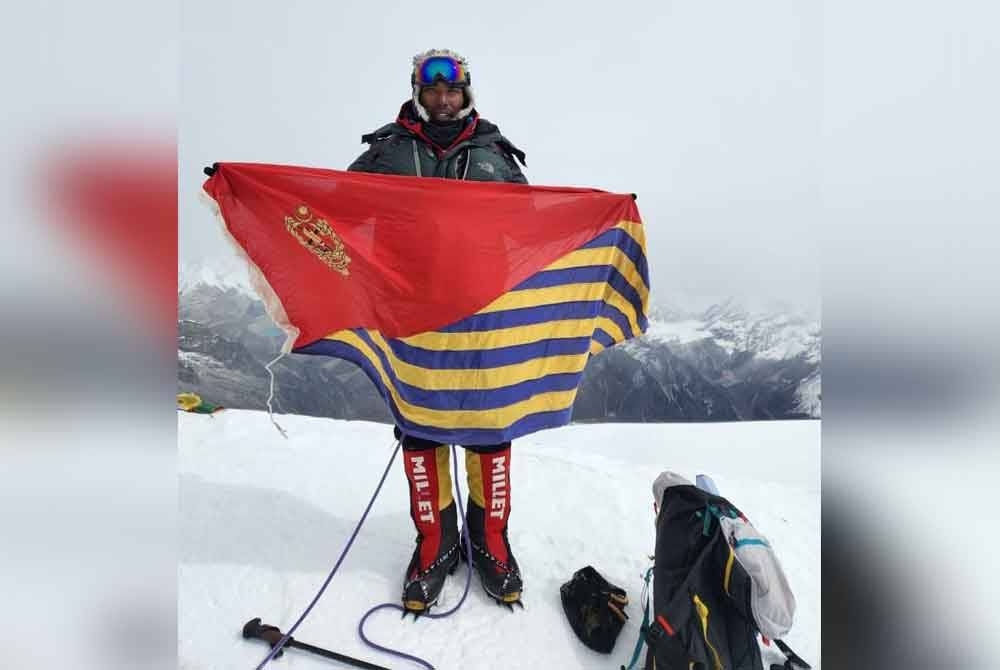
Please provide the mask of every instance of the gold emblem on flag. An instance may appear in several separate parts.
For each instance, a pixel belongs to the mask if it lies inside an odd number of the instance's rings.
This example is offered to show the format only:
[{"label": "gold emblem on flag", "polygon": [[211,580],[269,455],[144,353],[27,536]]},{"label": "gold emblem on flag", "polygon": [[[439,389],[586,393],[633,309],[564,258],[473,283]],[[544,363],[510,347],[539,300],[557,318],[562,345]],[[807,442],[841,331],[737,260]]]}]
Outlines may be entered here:
[{"label": "gold emblem on flag", "polygon": [[291,235],[325,264],[334,270],[345,276],[349,275],[348,265],[352,261],[346,253],[344,244],[325,219],[314,218],[308,207],[304,204],[297,207],[293,216],[285,216],[285,227]]}]

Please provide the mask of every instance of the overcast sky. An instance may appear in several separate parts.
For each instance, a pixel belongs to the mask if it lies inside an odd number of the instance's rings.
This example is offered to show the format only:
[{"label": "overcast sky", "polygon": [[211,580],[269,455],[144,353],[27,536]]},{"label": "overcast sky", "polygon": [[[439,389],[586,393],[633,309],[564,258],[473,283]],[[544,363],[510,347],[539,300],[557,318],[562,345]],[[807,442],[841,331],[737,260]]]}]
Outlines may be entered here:
[{"label": "overcast sky", "polygon": [[211,262],[231,254],[208,208],[196,196],[204,179],[200,168],[214,161],[265,162],[344,169],[363,149],[359,136],[392,120],[409,94],[410,61],[415,53],[430,48],[452,48],[468,58],[479,111],[527,154],[526,175],[532,184],[583,186],[636,194],[647,232],[654,300],[658,305],[689,304],[731,295],[757,300],[782,300],[812,308],[819,307],[819,168],[822,92],[822,33],[820,5],[791,0],[762,3],[642,2],[558,3],[512,1],[494,4],[439,5],[409,2],[347,3],[329,1],[278,3],[185,1],[182,19],[180,135],[180,261]]}]

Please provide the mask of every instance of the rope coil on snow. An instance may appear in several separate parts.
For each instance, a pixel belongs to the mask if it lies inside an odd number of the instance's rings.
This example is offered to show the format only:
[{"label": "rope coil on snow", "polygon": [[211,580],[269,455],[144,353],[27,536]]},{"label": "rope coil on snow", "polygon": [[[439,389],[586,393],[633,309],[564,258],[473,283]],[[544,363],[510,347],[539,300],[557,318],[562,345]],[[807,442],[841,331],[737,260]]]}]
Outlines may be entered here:
[{"label": "rope coil on snow", "polygon": [[281,650],[301,624],[307,617],[323,595],[348,553],[373,506],[376,499],[379,494],[401,445],[396,440],[395,447],[372,497],[352,533],[334,566],[315,596],[297,620],[283,636],[261,663],[255,669],[262,670]]},{"label": "rope coil on snow", "polygon": [[[450,610],[437,614],[429,612],[422,614],[420,618],[439,619],[447,617],[454,613],[462,606],[468,595],[471,582],[473,560],[471,552],[471,543],[468,536],[468,526],[464,523],[465,515],[462,499],[461,487],[459,483],[457,451],[455,445],[451,445],[455,487],[457,492],[456,498],[463,523],[462,531],[467,554],[467,577],[463,593],[457,604]],[[363,616],[358,625],[358,633],[364,643],[373,648],[398,657],[418,663],[428,670],[435,670],[434,666],[422,658],[383,646],[371,641],[364,633],[364,625],[368,618],[376,612],[385,609],[394,609],[405,613],[407,609],[396,603],[383,603],[372,608]]]},{"label": "rope coil on snow", "polygon": [[[331,571],[313,599],[300,616],[258,666],[255,670],[261,670],[278,654],[319,601],[346,557],[380,492],[401,445],[397,440],[394,449],[380,480],[365,510]],[[394,603],[383,603],[372,608],[360,619],[358,626],[358,632],[363,642],[375,649],[418,663],[428,670],[435,670],[434,666],[425,660],[415,656],[376,644],[364,635],[364,624],[371,615],[383,609],[394,609],[406,612],[401,605]],[[463,593],[457,604],[451,609],[440,614],[426,613],[424,617],[435,619],[448,617],[459,609],[467,598],[470,589],[472,570],[471,544],[469,540],[467,524],[463,523],[462,533],[465,540],[468,562],[468,573]],[[455,486],[461,519],[465,520],[465,515],[458,475],[458,464],[456,445],[451,444]]]}]

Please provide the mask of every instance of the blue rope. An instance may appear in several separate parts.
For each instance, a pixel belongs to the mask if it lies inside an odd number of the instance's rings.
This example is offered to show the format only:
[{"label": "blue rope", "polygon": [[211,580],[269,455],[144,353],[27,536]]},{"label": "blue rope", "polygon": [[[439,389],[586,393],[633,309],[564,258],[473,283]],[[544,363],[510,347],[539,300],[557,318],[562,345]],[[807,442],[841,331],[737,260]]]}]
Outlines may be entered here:
[{"label": "blue rope", "polygon": [[[398,440],[383,474],[365,510],[335,564],[313,599],[300,616],[258,666],[255,670],[262,670],[282,649],[321,598],[346,557],[382,488],[400,447]],[[468,529],[464,521],[465,515],[458,475],[457,449],[451,444],[455,484],[457,489],[459,509],[463,520],[463,534],[467,551],[468,567],[467,579],[462,597],[452,610],[438,614],[429,613],[422,615],[432,619],[440,619],[451,615],[461,607],[467,597],[471,583],[472,563],[471,543],[468,537]],[[395,603],[384,603],[369,610],[359,621],[358,632],[361,638],[368,646],[395,656],[415,662],[430,670],[436,670],[427,660],[376,644],[366,637],[363,630],[366,620],[377,611],[384,609],[394,609],[405,612],[405,608]]]},{"label": "blue rope", "polygon": [[283,636],[261,663],[255,669],[262,670],[281,650],[301,624],[311,612],[322,596],[347,555],[370,511],[385,481],[401,444],[397,441],[392,454],[379,483],[373,495],[337,561],[316,595],[291,628]]},{"label": "blue rope", "polygon": [[[451,444],[455,486],[457,490],[457,498],[459,509],[463,523],[462,532],[467,554],[467,577],[463,593],[457,604],[451,609],[445,612],[436,614],[429,612],[420,616],[432,619],[441,619],[449,616],[456,612],[463,604],[469,592],[471,580],[473,561],[467,526],[465,522],[465,514],[458,474],[458,465],[457,452],[455,446]],[[358,633],[364,643],[375,649],[419,664],[428,670],[435,670],[434,666],[422,658],[380,645],[370,640],[364,633],[364,625],[368,618],[376,612],[385,609],[392,609],[406,613],[407,609],[396,603],[383,603],[372,608],[360,619],[358,626]]]}]

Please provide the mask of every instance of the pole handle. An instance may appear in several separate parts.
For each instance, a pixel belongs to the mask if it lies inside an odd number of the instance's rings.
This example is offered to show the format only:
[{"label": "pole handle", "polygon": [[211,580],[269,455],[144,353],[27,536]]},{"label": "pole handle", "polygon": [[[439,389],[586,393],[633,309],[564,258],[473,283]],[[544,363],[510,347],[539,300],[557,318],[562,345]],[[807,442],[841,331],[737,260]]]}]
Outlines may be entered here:
[{"label": "pole handle", "polygon": [[[283,636],[283,634],[278,627],[266,624],[262,624],[262,619],[258,617],[249,621],[244,625],[242,633],[243,638],[248,639],[261,639],[268,643],[272,649],[278,644]],[[280,658],[283,654],[285,649],[281,649],[273,658]],[[286,643],[286,646],[290,646],[295,639],[290,637]]]}]

